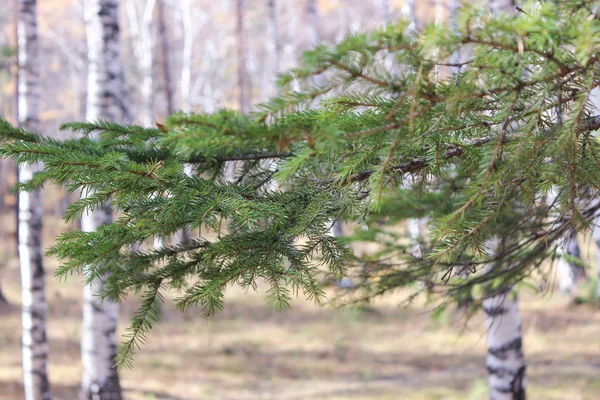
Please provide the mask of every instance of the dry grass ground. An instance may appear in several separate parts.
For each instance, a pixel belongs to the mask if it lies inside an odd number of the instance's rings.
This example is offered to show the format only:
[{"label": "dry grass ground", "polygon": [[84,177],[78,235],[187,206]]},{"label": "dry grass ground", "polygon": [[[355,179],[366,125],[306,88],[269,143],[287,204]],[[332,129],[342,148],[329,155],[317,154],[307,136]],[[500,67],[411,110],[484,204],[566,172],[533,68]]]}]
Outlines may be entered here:
[{"label": "dry grass ground", "polygon": [[[283,400],[320,399],[385,399],[439,399],[486,399],[485,338],[483,319],[479,315],[468,321],[450,318],[445,322],[433,320],[428,310],[418,306],[410,309],[397,307],[402,295],[381,299],[368,310],[319,308],[298,298],[290,310],[275,313],[264,303],[262,293],[247,294],[233,288],[228,295],[225,309],[210,321],[204,321],[196,310],[183,315],[165,305],[162,320],[150,335],[148,343],[137,355],[134,368],[121,373],[126,400],[264,399]],[[522,293],[525,349],[529,364],[528,371],[529,399],[592,400],[600,399],[600,311],[590,306],[570,306],[565,298]],[[57,282],[52,275],[54,264],[48,259],[47,293],[49,301],[50,377],[55,400],[75,400],[81,372],[79,348],[82,286],[80,277],[75,276],[66,282]],[[3,289],[12,306],[7,310],[0,310],[0,400],[22,400],[20,332],[20,284],[17,260],[10,256],[11,243],[5,243],[0,270]],[[130,299],[122,305],[121,329],[125,329],[136,306],[136,299]],[[46,233],[48,240],[65,227],[59,221],[46,224]]]},{"label": "dry grass ground", "polygon": [[[137,356],[134,369],[123,371],[122,381],[127,399],[290,399],[486,399],[485,340],[482,319],[477,316],[468,322],[435,322],[423,308],[405,309],[396,307],[397,299],[383,299],[370,310],[318,308],[301,300],[296,301],[291,310],[275,313],[265,305],[261,294],[246,295],[232,289],[225,310],[209,322],[203,321],[197,312],[181,315],[165,306],[162,322],[151,334],[149,342]],[[529,362],[528,381],[531,399],[600,399],[600,313],[589,306],[573,307],[557,296],[541,298],[525,295],[523,301],[525,348]],[[49,368],[55,399],[75,399],[81,371],[79,352],[81,286],[77,276],[66,282],[58,282],[50,276],[48,280],[50,357]],[[22,399],[20,357],[19,277],[16,262],[10,262],[2,271],[4,289],[13,307],[0,315],[0,400]],[[135,299],[124,303],[121,327],[127,327],[127,317],[135,309]]]}]

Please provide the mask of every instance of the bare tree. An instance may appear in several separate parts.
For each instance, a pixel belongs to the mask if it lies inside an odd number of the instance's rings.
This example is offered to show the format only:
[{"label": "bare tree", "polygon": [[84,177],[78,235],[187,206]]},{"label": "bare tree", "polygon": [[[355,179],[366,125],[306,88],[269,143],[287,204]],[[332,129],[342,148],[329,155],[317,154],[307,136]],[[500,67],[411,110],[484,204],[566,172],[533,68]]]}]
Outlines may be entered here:
[{"label": "bare tree", "polygon": [[[128,122],[129,114],[126,105],[122,67],[120,57],[120,46],[118,12],[119,0],[87,0],[84,4],[84,15],[86,24],[88,49],[87,121],[94,121],[100,119],[123,123]],[[84,289],[83,326],[81,349],[82,348],[83,375],[80,396],[81,400],[120,400],[122,397],[120,384],[115,362],[117,348],[116,331],[118,316],[118,305],[108,300],[102,301],[100,295],[104,288],[106,275],[86,285]],[[81,225],[83,231],[94,231],[101,225],[110,221],[112,217],[110,210],[106,208],[83,215]]]},{"label": "bare tree", "polygon": [[[22,292],[22,328],[23,375],[25,396],[26,400],[45,400],[51,398],[47,370],[48,346],[46,335],[46,323],[47,305],[45,295],[45,276],[41,243],[43,208],[41,191],[30,192],[20,192],[18,200],[18,248],[21,270]],[[40,129],[40,74],[39,45],[37,27],[37,0],[17,0],[17,45],[18,87],[17,94],[18,102],[17,113],[19,126],[27,130],[38,133]],[[28,182],[41,167],[36,164],[20,164],[18,172],[19,182]]]}]

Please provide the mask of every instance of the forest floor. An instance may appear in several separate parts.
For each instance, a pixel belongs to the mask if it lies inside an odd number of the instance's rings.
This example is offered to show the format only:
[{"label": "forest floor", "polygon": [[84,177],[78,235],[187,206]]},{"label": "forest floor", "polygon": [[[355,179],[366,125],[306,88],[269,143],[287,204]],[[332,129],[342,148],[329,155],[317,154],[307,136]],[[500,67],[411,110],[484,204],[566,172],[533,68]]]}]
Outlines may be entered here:
[{"label": "forest floor", "polygon": [[[275,313],[263,301],[264,293],[245,293],[232,289],[226,298],[226,308],[210,321],[202,320],[198,311],[181,314],[164,304],[162,322],[150,333],[147,344],[137,354],[133,369],[123,371],[121,377],[127,400],[263,399],[284,400],[319,399],[415,399],[486,399],[485,336],[483,318],[479,314],[467,321],[451,313],[441,320],[431,318],[431,312],[419,305],[409,309],[398,307],[399,297],[387,297],[367,308],[320,308],[299,299],[287,310]],[[537,295],[525,292],[521,297],[529,398],[539,400],[552,399],[569,400],[598,399],[600,388],[600,311],[589,305],[573,306],[560,295]],[[58,282],[52,275],[53,265],[49,260],[48,288],[50,357],[49,372],[55,400],[76,400],[81,373],[79,342],[81,322],[81,278],[75,275],[66,282]],[[0,313],[0,400],[22,400],[20,332],[20,287],[17,263],[11,259],[2,269],[2,286],[12,306]],[[124,331],[137,304],[134,298],[123,303],[120,327]]]}]

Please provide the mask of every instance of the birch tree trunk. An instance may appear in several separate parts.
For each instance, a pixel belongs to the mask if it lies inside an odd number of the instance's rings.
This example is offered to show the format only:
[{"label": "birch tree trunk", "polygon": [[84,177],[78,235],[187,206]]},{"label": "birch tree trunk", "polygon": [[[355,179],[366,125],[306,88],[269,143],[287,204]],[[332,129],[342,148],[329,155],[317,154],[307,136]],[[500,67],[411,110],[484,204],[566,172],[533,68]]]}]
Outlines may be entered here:
[{"label": "birch tree trunk", "polygon": [[593,233],[593,237],[596,245],[596,276],[597,280],[596,299],[600,305],[600,217],[594,223]]},{"label": "birch tree trunk", "polygon": [[426,223],[426,219],[423,218],[421,219],[412,218],[407,221],[407,232],[409,237],[411,241],[411,254],[416,258],[422,258],[423,256],[422,248],[419,242],[423,235],[425,228]]},{"label": "birch tree trunk", "polygon": [[309,28],[308,35],[308,47],[310,48],[315,47],[318,43],[320,39],[319,30],[319,12],[316,0],[308,0],[307,6],[307,10],[308,28]]},{"label": "birch tree trunk", "polygon": [[[482,305],[486,315],[487,345],[487,352],[486,363],[489,374],[488,382],[491,400],[525,400],[525,373],[526,367],[522,345],[521,319],[518,304],[518,299],[516,293],[512,292],[510,287],[505,290],[485,300]],[[501,245],[497,239],[492,239],[488,244],[489,254],[493,255]],[[492,271],[496,268],[503,268],[499,264],[487,264],[486,272]]]},{"label": "birch tree trunk", "polygon": [[[128,123],[128,113],[125,100],[123,75],[120,57],[120,45],[118,13],[119,0],[87,0],[84,4],[84,14],[87,30],[88,52],[88,74],[87,121],[103,119],[119,123]],[[101,301],[99,295],[104,287],[106,276],[85,286],[84,293],[82,340],[81,344],[83,372],[80,400],[122,400],[120,383],[115,364],[117,350],[116,333],[118,314],[118,305],[108,300]],[[106,208],[82,215],[81,228],[87,232],[96,230],[100,225],[110,222],[112,213]]]},{"label": "birch tree trunk", "polygon": [[[193,9],[191,0],[181,0],[179,10],[181,17],[183,36],[183,43],[180,78],[180,89],[181,105],[182,111],[187,112],[192,111],[192,103],[191,99],[192,93],[191,87],[193,56],[193,49],[194,33],[192,15]],[[176,243],[183,243],[188,241],[192,237],[188,229],[184,229],[175,234],[172,240]],[[192,166],[188,164],[184,166],[184,172],[190,177],[192,173]],[[155,247],[158,244],[155,239]]]},{"label": "birch tree trunk", "polygon": [[[449,13],[450,25],[455,32],[457,28],[457,23],[456,19],[458,10],[462,3],[462,0],[450,0],[449,7],[448,5]],[[456,50],[453,54],[451,59],[451,63],[458,64],[462,62],[461,54],[460,50]],[[460,74],[460,67],[455,65],[452,69],[452,73],[456,74],[456,75]]]},{"label": "birch tree trunk", "polygon": [[434,20],[436,24],[442,23],[444,20],[445,0],[435,0],[434,3]]},{"label": "birch tree trunk", "polygon": [[[51,398],[47,370],[48,346],[46,335],[46,317],[47,311],[42,250],[41,246],[43,209],[41,191],[21,192],[18,196],[18,252],[20,261],[22,288],[22,346],[24,391],[26,400],[45,400]],[[17,0],[17,45],[18,49],[17,62],[18,71],[17,112],[19,126],[27,130],[40,133],[40,90],[39,49],[37,29],[37,0]],[[18,172],[18,182],[26,182],[40,169],[38,165],[20,164]]]},{"label": "birch tree trunk", "polygon": [[418,23],[416,11],[416,0],[405,0],[402,5],[401,12],[404,18],[409,19],[410,23],[408,27],[408,31],[413,31],[418,27]]},{"label": "birch tree trunk", "polygon": [[241,113],[246,113],[249,111],[251,98],[250,91],[251,87],[247,67],[246,42],[244,26],[244,0],[236,0],[236,33],[237,41],[238,63],[238,79],[239,101],[239,105]]},{"label": "birch tree trunk", "polygon": [[[596,299],[599,305],[600,303],[600,216],[594,222],[593,230],[592,234],[596,245],[596,273],[595,273],[597,280],[596,295]],[[598,111],[600,111],[600,89],[595,87],[590,94],[590,98],[594,107]]]},{"label": "birch tree trunk", "polygon": [[[558,259],[557,268],[559,279],[559,291],[570,296],[574,295],[576,290],[577,282],[586,276],[585,268],[576,261],[581,259],[581,251],[577,242],[576,233],[571,233],[565,240],[564,246],[558,250],[560,254]],[[569,257],[568,260],[565,255]]]},{"label": "birch tree trunk", "polygon": [[[424,234],[427,222],[427,218],[412,218],[407,220],[407,227],[406,227],[409,238],[411,242],[411,247],[410,251],[412,256],[416,258],[423,258],[422,246],[419,242]],[[416,12],[416,0],[406,0],[403,4],[401,11],[404,17],[410,21],[408,31],[414,30],[419,24],[418,18]],[[435,7],[440,0],[436,0]]]},{"label": "birch tree trunk", "polygon": [[182,61],[180,86],[181,98],[181,107],[183,111],[187,112],[191,111],[192,106],[191,101],[191,72],[193,60],[193,43],[194,37],[192,18],[192,11],[191,0],[181,0],[180,7],[183,29],[183,44]]},{"label": "birch tree trunk", "polygon": [[389,23],[390,15],[390,9],[389,0],[379,0],[379,6],[381,17],[384,23],[385,26]]},{"label": "birch tree trunk", "polygon": [[154,11],[157,0],[146,0],[144,8],[141,17],[138,14],[135,3],[132,2],[128,3],[129,8],[130,24],[134,39],[134,53],[136,57],[139,70],[141,83],[140,87],[141,99],[141,122],[143,126],[149,127],[154,125],[153,101],[154,95],[153,66],[154,56],[154,40],[152,26]]},{"label": "birch tree trunk", "polygon": [[[1,284],[0,285],[0,306],[3,305],[7,305],[8,303],[8,301],[3,293]],[[1,279],[0,281],[1,282]]]},{"label": "birch tree trunk", "polygon": [[[509,287],[494,296],[484,300],[483,307],[486,315],[487,347],[486,363],[489,374],[488,383],[491,400],[526,400],[526,387],[525,376],[526,366],[522,343],[522,337],[521,320],[517,293]],[[504,11],[510,12],[514,4],[512,0],[491,0],[490,7],[493,13]],[[502,244],[496,238],[489,241],[489,254],[493,256]],[[504,266],[490,263],[486,267],[487,272],[491,271],[496,268],[502,268]]]},{"label": "birch tree trunk", "polygon": [[158,0],[157,9],[158,31],[158,37],[160,45],[160,62],[165,94],[166,110],[167,116],[172,114],[174,110],[173,96],[173,92],[171,80],[171,68],[169,48],[169,40],[165,20],[165,0]]},{"label": "birch tree trunk", "polygon": [[281,50],[281,41],[279,35],[279,28],[277,14],[277,4],[276,0],[268,0],[269,20],[269,28],[271,40],[271,46],[272,50],[271,55],[271,60],[272,68],[275,72],[279,72],[280,68]]},{"label": "birch tree trunk", "polygon": [[267,47],[268,61],[267,68],[263,68],[261,80],[262,80],[261,89],[260,101],[263,101],[271,97],[273,90],[275,77],[280,68],[281,50],[281,41],[279,35],[279,30],[277,12],[277,4],[276,0],[267,0],[268,16],[268,34],[269,38]]},{"label": "birch tree trunk", "polygon": [[512,9],[514,9],[516,5],[516,1],[514,0],[489,0],[489,5],[492,12],[504,12],[515,11]]},{"label": "birch tree trunk", "polygon": [[[140,88],[142,108],[141,111],[141,122],[144,127],[152,127],[154,123],[153,101],[154,95],[153,66],[154,56],[154,40],[152,26],[154,12],[157,0],[146,0],[141,19],[138,14],[135,3],[131,2],[128,5],[130,25],[132,30],[135,45],[134,50],[139,68],[141,84]],[[164,245],[164,239],[155,236],[154,241],[154,249],[161,249]]]}]

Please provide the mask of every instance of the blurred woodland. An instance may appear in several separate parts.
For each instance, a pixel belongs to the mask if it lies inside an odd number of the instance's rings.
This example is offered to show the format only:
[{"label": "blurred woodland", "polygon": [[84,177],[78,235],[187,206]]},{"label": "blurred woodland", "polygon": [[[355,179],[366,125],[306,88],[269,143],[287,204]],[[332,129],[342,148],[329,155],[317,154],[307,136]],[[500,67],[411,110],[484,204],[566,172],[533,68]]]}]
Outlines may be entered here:
[{"label": "blurred woodland", "polygon": [[[210,111],[223,107],[251,111],[252,106],[268,99],[274,92],[275,73],[294,67],[303,51],[320,42],[337,42],[347,34],[374,28],[402,16],[404,1],[313,0],[303,1],[279,0],[233,0],[213,2],[194,0],[125,0],[120,7],[121,38],[123,49],[121,55],[125,75],[126,95],[133,123],[144,125],[149,121],[160,122],[175,110]],[[41,133],[59,138],[68,134],[57,129],[62,123],[85,120],[87,67],[85,28],[82,0],[39,1],[38,10],[41,72]],[[14,122],[16,105],[14,6],[7,0],[0,11],[0,100],[2,116]],[[4,214],[17,203],[9,188],[16,182],[15,165],[3,160],[0,169],[0,209]],[[448,8],[445,1],[416,1],[416,11],[422,25],[447,16]],[[46,199],[47,210],[59,216],[69,201],[64,193],[56,193]],[[11,248],[16,249],[14,224],[9,223],[0,227]],[[139,83],[149,78],[146,65],[150,65],[151,92],[148,100]],[[240,36],[237,15],[241,6],[243,31]],[[238,62],[242,53],[243,63]]]},{"label": "blurred woodland", "polygon": [[[141,351],[133,369],[123,371],[121,381],[126,399],[417,399],[481,399],[487,397],[483,319],[480,315],[466,321],[462,315],[449,313],[431,319],[431,310],[418,303],[410,310],[397,308],[404,294],[387,297],[366,306],[346,309],[319,308],[298,299],[292,309],[276,314],[259,296],[233,289],[224,311],[206,323],[195,310],[183,315],[164,305],[159,326],[151,333],[148,345]],[[303,51],[320,42],[336,43],[347,34],[371,29],[410,14],[411,2],[400,0],[120,0],[121,53],[126,85],[124,93],[132,123],[152,127],[175,111],[214,111],[222,107],[248,111],[274,94],[276,74],[295,66]],[[522,302],[528,361],[534,371],[528,376],[532,399],[596,399],[600,390],[600,339],[596,336],[600,315],[592,306],[581,306],[575,314],[569,299],[558,296],[545,298],[526,292]],[[58,129],[62,123],[86,120],[87,43],[82,0],[38,0],[39,52],[41,80],[41,134],[64,139],[70,133]],[[20,294],[17,248],[17,198],[11,189],[17,180],[17,166],[11,161],[1,160],[0,167],[0,294],[9,302],[0,306],[0,399],[22,399],[19,298]],[[49,373],[54,399],[75,399],[80,385],[79,345],[82,284],[78,275],[60,283],[51,275],[58,262],[47,260],[48,335],[50,344]],[[16,35],[14,2],[4,0],[0,13],[0,113],[7,121],[16,122]],[[52,185],[44,190],[44,247],[50,246],[58,233],[78,226],[66,226],[61,218],[66,207],[78,197]],[[450,0],[414,1],[416,24],[445,20],[450,14]],[[132,297],[123,303],[119,329],[125,328],[139,301]],[[582,237],[583,259],[590,262],[595,256],[590,239]]]}]

